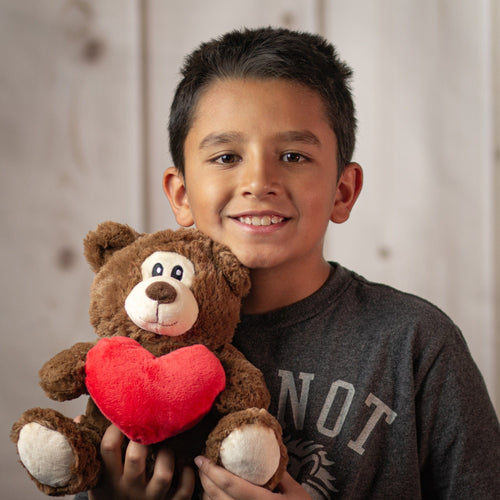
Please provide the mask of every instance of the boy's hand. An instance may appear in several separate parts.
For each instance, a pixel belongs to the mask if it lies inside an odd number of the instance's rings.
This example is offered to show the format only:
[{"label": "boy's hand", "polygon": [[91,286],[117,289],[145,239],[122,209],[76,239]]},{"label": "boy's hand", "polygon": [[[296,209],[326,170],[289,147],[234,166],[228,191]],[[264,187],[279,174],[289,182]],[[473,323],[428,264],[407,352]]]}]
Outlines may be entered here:
[{"label": "boy's hand", "polygon": [[194,471],[188,467],[184,468],[175,482],[176,486],[172,489],[172,482],[174,478],[175,463],[172,451],[164,447],[159,450],[156,457],[153,475],[148,481],[146,477],[146,459],[148,452],[148,447],[131,441],[127,448],[124,463],[122,459],[121,446],[124,436],[115,426],[111,425],[106,431],[101,442],[101,452],[104,468],[99,485],[89,493],[89,500],[158,500],[162,499],[178,500],[191,499],[195,484]]},{"label": "boy's hand", "polygon": [[204,489],[203,500],[255,500],[259,499],[266,500],[280,499],[301,500],[311,500],[311,498],[303,488],[286,472],[279,486],[280,492],[275,493],[250,483],[232,474],[226,470],[215,465],[204,457],[196,457],[195,462],[199,469],[201,481]]}]

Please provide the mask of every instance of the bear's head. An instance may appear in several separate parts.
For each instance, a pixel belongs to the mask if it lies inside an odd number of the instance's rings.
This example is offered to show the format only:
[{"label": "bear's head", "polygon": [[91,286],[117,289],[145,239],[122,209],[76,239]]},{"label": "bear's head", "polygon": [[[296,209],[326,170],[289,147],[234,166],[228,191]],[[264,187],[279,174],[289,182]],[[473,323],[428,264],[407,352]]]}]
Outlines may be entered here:
[{"label": "bear's head", "polygon": [[196,344],[203,344],[214,351],[230,342],[239,319],[241,299],[248,293],[250,286],[249,272],[224,245],[215,242],[195,229],[165,230],[149,234],[139,234],[127,225],[111,222],[107,222],[99,225],[95,231],[89,232],[84,243],[85,256],[96,274],[90,291],[90,321],[98,336],[105,337],[119,335],[133,338],[157,357],[180,347]]}]

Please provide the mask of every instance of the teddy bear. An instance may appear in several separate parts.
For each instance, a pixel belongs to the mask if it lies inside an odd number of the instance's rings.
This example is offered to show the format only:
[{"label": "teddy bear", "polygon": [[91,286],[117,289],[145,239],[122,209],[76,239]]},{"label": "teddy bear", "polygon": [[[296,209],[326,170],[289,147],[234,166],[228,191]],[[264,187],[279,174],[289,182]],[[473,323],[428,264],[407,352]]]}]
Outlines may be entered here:
[{"label": "teddy bear", "polygon": [[187,461],[202,452],[211,460],[239,476],[272,490],[277,486],[287,466],[287,452],[282,440],[280,424],[268,412],[270,397],[262,375],[231,343],[239,317],[242,298],[250,289],[249,272],[227,247],[212,240],[195,229],[162,230],[154,233],[140,234],[128,225],[106,221],[84,239],[84,254],[95,274],[90,293],[90,321],[98,337],[98,341],[78,343],[54,356],[40,370],[40,385],[48,397],[57,401],[65,401],[89,394],[86,412],[78,422],[52,409],[35,408],[25,411],[12,428],[11,437],[16,444],[20,461],[40,490],[49,495],[62,496],[88,490],[97,485],[102,465],[99,448],[102,436],[112,421],[127,438],[153,447],[166,441]]}]

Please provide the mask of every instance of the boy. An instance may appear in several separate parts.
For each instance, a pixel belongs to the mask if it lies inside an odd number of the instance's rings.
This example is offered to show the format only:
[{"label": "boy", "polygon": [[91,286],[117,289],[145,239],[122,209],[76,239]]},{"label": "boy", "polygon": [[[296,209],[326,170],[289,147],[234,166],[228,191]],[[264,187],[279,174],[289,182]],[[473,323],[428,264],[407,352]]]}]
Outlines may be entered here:
[{"label": "boy", "polygon": [[[362,168],[352,161],[355,125],[354,108],[348,84],[352,72],[337,57],[332,46],[318,36],[270,28],[234,32],[200,46],[186,61],[171,111],[169,130],[171,151],[175,166],[164,173],[164,189],[180,226],[194,225],[216,240],[226,244],[251,271],[252,290],[243,303],[242,318],[233,343],[263,372],[272,395],[271,410],[281,421],[290,456],[289,472],[281,486],[282,498],[495,498],[500,490],[500,430],[483,382],[458,329],[443,313],[421,299],[369,282],[323,257],[323,241],[328,222],[346,222],[362,187]],[[112,426],[104,436],[103,453],[107,469],[101,494],[115,492],[117,498],[132,498],[129,487],[133,483],[138,498],[189,498],[194,478],[186,468],[171,489],[174,459],[166,449],[157,459],[157,469],[149,484],[143,478],[145,449],[131,442],[123,465],[119,453],[120,435]],[[198,456],[196,460],[206,498],[269,499],[275,494],[259,489]]]}]

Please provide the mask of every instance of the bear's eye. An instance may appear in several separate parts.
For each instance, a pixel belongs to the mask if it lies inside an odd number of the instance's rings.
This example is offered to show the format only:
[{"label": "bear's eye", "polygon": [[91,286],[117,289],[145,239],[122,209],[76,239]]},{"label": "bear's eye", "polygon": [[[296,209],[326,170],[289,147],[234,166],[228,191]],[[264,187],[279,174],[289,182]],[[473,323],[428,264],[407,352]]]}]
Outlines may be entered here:
[{"label": "bear's eye", "polygon": [[152,273],[152,275],[153,277],[158,276],[162,276],[163,274],[164,269],[161,263],[156,263],[153,268]]},{"label": "bear's eye", "polygon": [[182,280],[183,275],[184,271],[182,267],[183,266],[177,265],[172,269],[171,276],[171,277],[180,281]]}]

